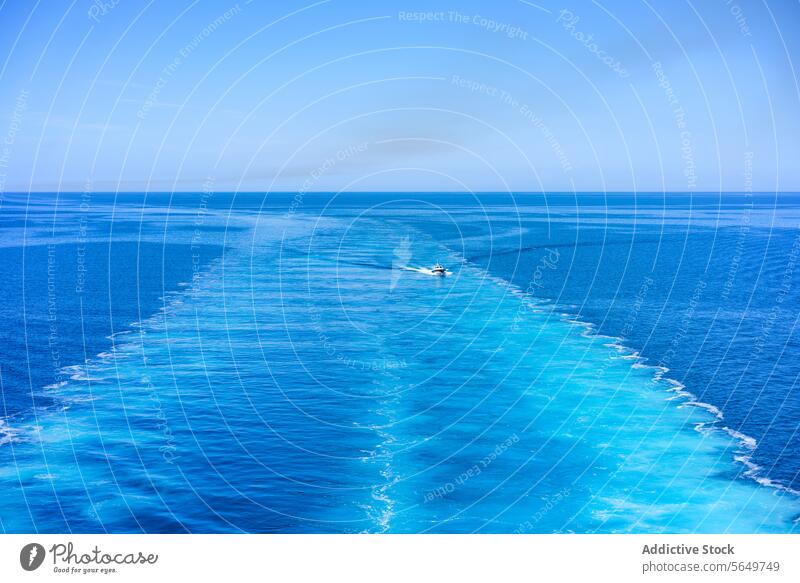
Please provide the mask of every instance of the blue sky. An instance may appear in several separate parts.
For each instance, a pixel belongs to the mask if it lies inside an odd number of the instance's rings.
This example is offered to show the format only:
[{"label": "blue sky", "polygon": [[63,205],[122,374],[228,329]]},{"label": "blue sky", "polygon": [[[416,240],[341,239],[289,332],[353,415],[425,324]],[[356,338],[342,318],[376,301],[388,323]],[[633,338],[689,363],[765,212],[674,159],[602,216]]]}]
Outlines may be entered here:
[{"label": "blue sky", "polygon": [[794,1],[622,2],[433,1],[383,2],[137,2],[128,0],[28,2],[6,0],[0,7],[0,185],[3,191],[47,190],[201,190],[204,183],[220,190],[511,190],[800,191],[800,92],[798,88],[800,3]]}]

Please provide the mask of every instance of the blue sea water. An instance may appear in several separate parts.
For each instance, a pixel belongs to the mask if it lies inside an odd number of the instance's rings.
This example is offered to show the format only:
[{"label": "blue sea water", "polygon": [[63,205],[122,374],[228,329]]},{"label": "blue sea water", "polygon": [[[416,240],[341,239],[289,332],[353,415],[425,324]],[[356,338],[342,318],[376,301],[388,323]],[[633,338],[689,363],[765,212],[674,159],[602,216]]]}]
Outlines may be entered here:
[{"label": "blue sea water", "polygon": [[[800,405],[797,321],[800,283],[800,196],[755,194],[366,194],[61,194],[6,195],[0,206],[2,277],[0,457],[0,530],[18,532],[793,532],[800,516]],[[452,272],[447,278],[432,277],[424,269],[438,259]]]}]

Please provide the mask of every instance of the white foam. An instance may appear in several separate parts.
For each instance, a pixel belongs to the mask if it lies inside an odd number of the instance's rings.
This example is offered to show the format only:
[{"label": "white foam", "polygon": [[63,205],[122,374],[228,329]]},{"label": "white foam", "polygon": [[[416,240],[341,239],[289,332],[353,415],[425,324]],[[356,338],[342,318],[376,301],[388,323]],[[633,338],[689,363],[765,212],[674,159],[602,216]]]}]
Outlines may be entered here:
[{"label": "white foam", "polygon": [[54,389],[58,389],[68,384],[68,381],[60,381],[60,382],[49,384],[44,386],[43,389],[54,390]]},{"label": "white foam", "polygon": [[70,376],[71,380],[83,382],[99,382],[105,380],[99,377],[94,377],[85,372],[82,371],[77,373]]},{"label": "white foam", "polygon": [[0,445],[6,444],[16,440],[17,432],[16,430],[10,427],[5,419],[0,419]]},{"label": "white foam", "polygon": [[685,402],[683,406],[690,406],[699,408],[707,411],[713,415],[719,420],[723,420],[723,415],[721,411],[715,406],[707,403],[694,400]]},{"label": "white foam", "polygon": [[740,432],[727,427],[722,428],[733,437],[741,441],[744,446],[751,450],[753,450],[757,447],[757,443],[756,439]]}]

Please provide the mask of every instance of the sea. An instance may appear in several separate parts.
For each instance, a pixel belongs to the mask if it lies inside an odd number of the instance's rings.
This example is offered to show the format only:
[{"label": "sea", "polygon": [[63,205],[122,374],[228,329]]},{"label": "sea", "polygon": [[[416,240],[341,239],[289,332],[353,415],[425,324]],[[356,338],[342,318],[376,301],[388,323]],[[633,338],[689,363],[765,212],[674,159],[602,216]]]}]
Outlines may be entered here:
[{"label": "sea", "polygon": [[[0,532],[17,533],[783,533],[800,531],[800,264],[800,195],[788,193],[222,193],[209,190],[195,193],[5,193],[0,200]],[[447,267],[446,277],[430,273],[436,261]]]}]

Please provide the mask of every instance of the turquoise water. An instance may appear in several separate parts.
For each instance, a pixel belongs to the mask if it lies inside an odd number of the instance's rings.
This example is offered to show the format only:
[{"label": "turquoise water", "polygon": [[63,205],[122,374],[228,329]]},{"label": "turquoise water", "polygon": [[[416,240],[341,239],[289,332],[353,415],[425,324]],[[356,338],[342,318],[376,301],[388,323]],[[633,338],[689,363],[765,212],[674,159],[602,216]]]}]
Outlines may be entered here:
[{"label": "turquoise water", "polygon": [[[361,203],[326,209],[215,208],[204,215],[201,229],[193,212],[172,214],[164,231],[152,230],[168,258],[181,238],[165,235],[178,226],[191,246],[192,225],[216,251],[158,263],[162,272],[180,272],[184,278],[162,278],[163,299],[144,299],[142,319],[118,322],[103,351],[87,352],[86,362],[63,363],[63,381],[31,389],[35,403],[27,408],[20,404],[2,422],[0,524],[5,531],[156,532],[787,532],[797,529],[800,501],[792,488],[755,462],[758,440],[725,422],[725,403],[710,403],[675,373],[678,369],[637,354],[630,341],[660,290],[658,275],[638,272],[613,336],[572,303],[545,297],[546,282],[567,264],[568,248],[545,244],[526,262],[523,282],[476,258],[474,250],[518,249],[519,227],[509,224],[490,234],[481,225],[486,210],[440,214],[432,204],[390,205]],[[61,321],[61,337],[87,338],[74,314]],[[447,265],[452,274],[440,279],[424,271],[436,259]],[[4,400],[14,397],[4,363]],[[680,328],[687,312],[678,309],[670,326]],[[161,219],[138,217],[139,225],[167,224]],[[508,210],[489,209],[505,221]]]}]

